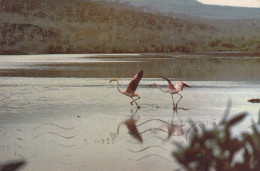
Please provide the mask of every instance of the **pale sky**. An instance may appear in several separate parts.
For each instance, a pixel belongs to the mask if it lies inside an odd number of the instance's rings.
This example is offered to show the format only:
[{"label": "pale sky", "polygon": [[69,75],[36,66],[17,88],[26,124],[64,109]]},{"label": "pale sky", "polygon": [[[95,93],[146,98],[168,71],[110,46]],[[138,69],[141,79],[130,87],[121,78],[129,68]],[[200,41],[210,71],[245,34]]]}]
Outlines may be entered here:
[{"label": "pale sky", "polygon": [[228,6],[232,6],[249,7],[255,7],[260,8],[260,0],[197,0],[197,1],[202,3],[204,4],[219,5]]}]

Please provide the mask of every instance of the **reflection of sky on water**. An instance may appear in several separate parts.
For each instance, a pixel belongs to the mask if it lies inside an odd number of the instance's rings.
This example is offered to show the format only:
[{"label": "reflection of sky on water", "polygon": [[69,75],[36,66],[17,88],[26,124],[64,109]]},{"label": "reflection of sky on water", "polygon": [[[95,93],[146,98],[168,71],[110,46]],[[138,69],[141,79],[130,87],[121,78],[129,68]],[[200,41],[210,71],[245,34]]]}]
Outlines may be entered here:
[{"label": "reflection of sky on water", "polygon": [[[12,56],[0,56],[1,58],[0,65],[0,69],[44,69],[48,70],[53,69],[53,65],[57,65],[59,66],[54,66],[57,70],[57,67],[61,68],[66,67],[67,64],[72,64],[93,63],[127,63],[125,62],[130,63],[145,62],[146,61],[142,61],[135,58],[127,58],[127,60],[119,60],[116,58],[109,59],[109,58],[91,58],[92,56],[86,55],[77,56],[71,55],[73,56],[67,55],[22,55],[16,56],[10,55]],[[75,69],[80,69],[80,66],[68,66]],[[120,57],[120,54],[116,56]],[[93,57],[95,57],[95,55],[94,54]],[[61,66],[64,65],[66,66]]]}]

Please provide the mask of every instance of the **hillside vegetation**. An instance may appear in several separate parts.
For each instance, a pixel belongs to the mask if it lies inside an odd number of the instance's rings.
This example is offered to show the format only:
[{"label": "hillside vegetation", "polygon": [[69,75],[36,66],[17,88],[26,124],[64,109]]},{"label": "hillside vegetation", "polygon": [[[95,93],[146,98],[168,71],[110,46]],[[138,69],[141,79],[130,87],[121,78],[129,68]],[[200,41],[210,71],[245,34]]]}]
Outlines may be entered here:
[{"label": "hillside vegetation", "polygon": [[65,53],[116,53],[171,52],[192,52],[215,51],[260,51],[260,36],[258,26],[245,28],[241,31],[240,27],[227,29],[193,19],[179,19],[159,14],[144,12],[141,8],[132,7],[126,4],[111,2],[99,2],[79,0],[0,0],[0,54],[32,54]]}]

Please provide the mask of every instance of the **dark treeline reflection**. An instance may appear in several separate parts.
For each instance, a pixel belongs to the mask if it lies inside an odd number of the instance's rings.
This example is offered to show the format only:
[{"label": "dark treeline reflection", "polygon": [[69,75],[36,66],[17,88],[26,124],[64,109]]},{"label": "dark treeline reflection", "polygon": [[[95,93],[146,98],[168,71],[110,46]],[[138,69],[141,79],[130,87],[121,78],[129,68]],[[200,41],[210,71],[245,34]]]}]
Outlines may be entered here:
[{"label": "dark treeline reflection", "polygon": [[[108,77],[110,78],[115,77],[117,78],[122,77],[127,78],[134,73],[140,70],[145,70],[144,78],[157,78],[162,75],[172,78],[183,78],[187,80],[258,80],[260,73],[260,57],[226,57],[203,55],[181,55],[183,56],[173,55],[170,56],[164,55],[149,54],[136,57],[132,57],[108,58],[90,58],[95,61],[88,62],[89,58],[85,58],[86,61],[82,60],[79,62],[61,62],[53,63],[49,62],[45,63],[21,63],[14,66],[6,67],[4,69],[0,69],[0,76],[15,76],[38,77]],[[13,65],[8,63],[4,66]]]}]

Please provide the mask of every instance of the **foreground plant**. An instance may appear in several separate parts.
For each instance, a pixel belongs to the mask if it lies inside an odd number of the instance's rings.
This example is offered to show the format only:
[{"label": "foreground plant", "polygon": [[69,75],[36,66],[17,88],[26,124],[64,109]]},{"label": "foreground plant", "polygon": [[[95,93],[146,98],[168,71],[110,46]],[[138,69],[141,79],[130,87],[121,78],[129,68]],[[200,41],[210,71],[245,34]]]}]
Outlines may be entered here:
[{"label": "foreground plant", "polygon": [[[219,126],[213,129],[209,129],[203,128],[201,132],[194,131],[192,134],[190,140],[189,145],[185,147],[177,143],[174,144],[178,147],[178,151],[173,152],[173,155],[182,166],[187,170],[197,170],[201,171],[208,170],[235,170],[233,171],[242,170],[260,170],[260,131],[256,128],[260,126],[260,111],[259,114],[259,118],[258,123],[252,125],[251,128],[252,129],[251,133],[247,132],[243,133],[239,136],[233,137],[231,134],[231,130],[236,124],[241,122],[245,118],[247,114],[245,113],[241,113],[230,119],[227,118],[229,111],[229,107],[225,113],[224,117]],[[197,128],[194,125],[194,130]]]}]

